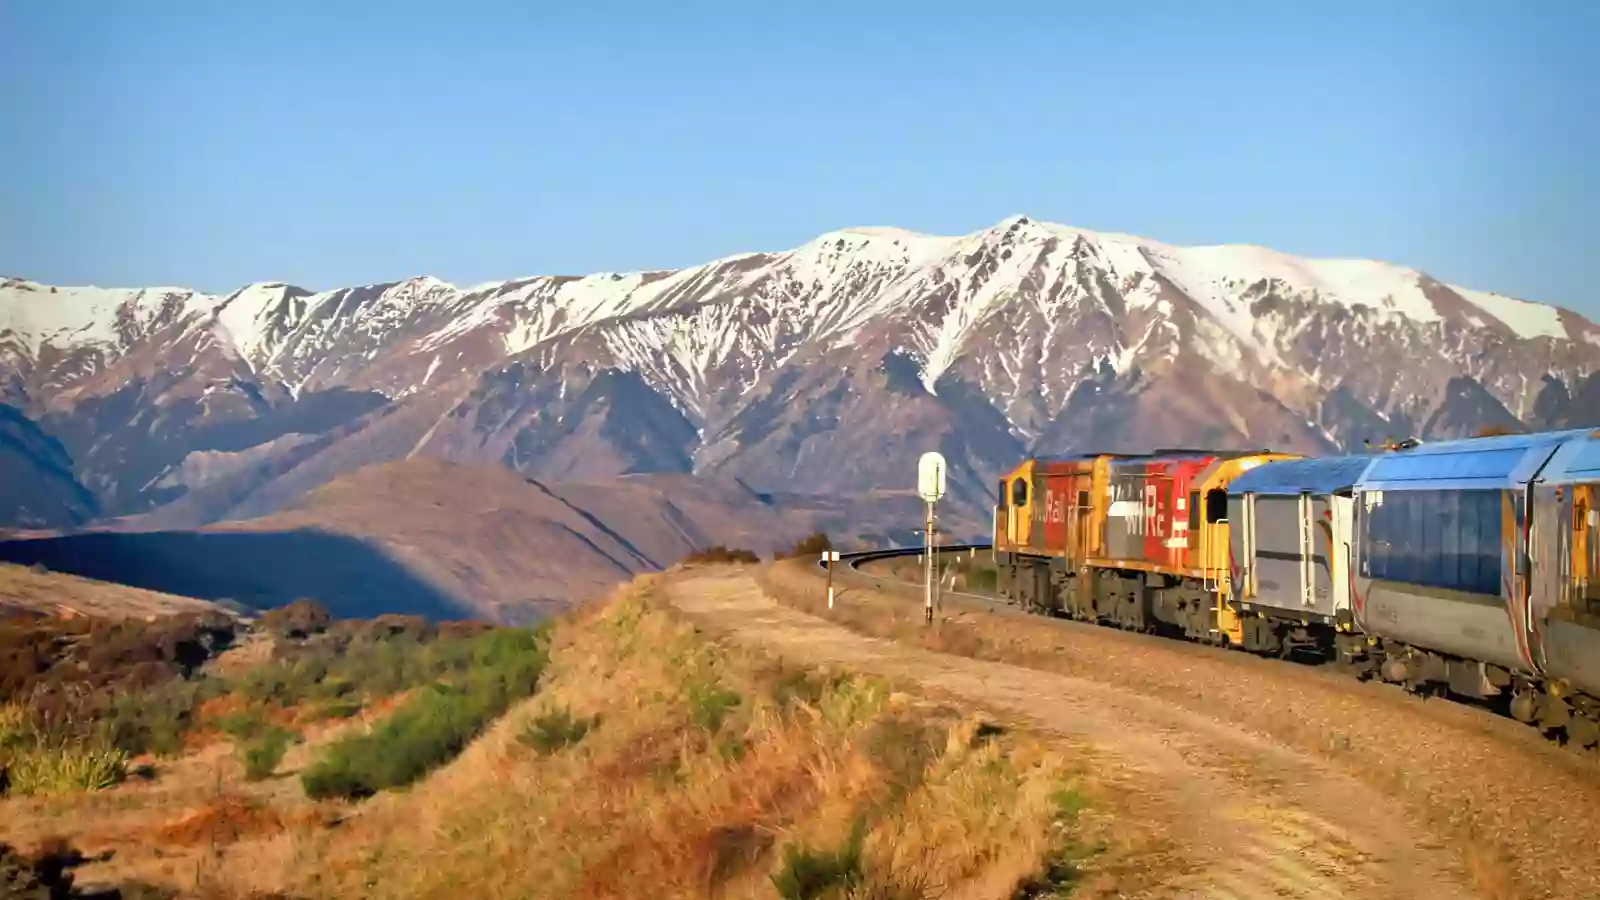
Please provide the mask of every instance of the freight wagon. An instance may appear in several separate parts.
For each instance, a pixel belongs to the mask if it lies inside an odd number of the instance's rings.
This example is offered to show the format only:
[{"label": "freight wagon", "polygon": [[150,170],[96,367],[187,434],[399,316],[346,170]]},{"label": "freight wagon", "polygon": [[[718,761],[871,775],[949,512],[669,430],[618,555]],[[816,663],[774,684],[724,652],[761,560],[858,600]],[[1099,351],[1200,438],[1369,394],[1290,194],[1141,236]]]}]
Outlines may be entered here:
[{"label": "freight wagon", "polygon": [[1249,651],[1286,657],[1300,651],[1329,656],[1339,648],[1348,655],[1363,654],[1364,637],[1357,631],[1351,604],[1348,552],[1353,540],[1355,484],[1376,457],[1363,455],[1273,461],[1245,473],[1228,485],[1230,596],[1241,622],[1241,645]]}]

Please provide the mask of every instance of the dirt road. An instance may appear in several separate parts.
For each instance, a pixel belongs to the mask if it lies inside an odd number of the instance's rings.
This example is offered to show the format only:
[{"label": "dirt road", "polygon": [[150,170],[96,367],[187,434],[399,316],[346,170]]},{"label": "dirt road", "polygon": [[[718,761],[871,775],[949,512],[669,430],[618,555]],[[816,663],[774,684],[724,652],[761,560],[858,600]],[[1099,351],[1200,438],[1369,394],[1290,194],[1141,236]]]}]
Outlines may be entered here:
[{"label": "dirt road", "polygon": [[928,693],[1027,722],[1033,729],[1085,741],[1112,764],[1124,812],[1155,818],[1181,845],[1183,862],[1155,888],[1140,896],[1226,900],[1381,898],[1489,898],[1474,887],[1457,854],[1443,840],[1414,824],[1385,796],[1316,759],[1167,704],[1084,679],[936,653],[892,641],[867,637],[777,604],[747,574],[723,571],[679,572],[665,585],[669,601],[691,617],[728,637],[814,664],[831,664],[916,682]]}]

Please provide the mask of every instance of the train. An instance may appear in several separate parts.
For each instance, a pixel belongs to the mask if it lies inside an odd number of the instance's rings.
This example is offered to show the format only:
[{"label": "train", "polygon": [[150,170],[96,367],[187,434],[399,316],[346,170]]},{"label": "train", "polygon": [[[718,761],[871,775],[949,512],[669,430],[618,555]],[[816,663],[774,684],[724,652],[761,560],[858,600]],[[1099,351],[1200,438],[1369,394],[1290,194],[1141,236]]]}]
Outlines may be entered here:
[{"label": "train", "polygon": [[1410,441],[1369,453],[1316,457],[1270,451],[1158,450],[1148,453],[1098,453],[1026,459],[998,480],[992,544],[998,590],[1005,599],[1030,611],[1267,655],[1332,663],[1355,677],[1399,684],[1412,691],[1483,701],[1561,741],[1584,748],[1600,748],[1600,577],[1600,509],[1600,429],[1574,429],[1432,442]]}]

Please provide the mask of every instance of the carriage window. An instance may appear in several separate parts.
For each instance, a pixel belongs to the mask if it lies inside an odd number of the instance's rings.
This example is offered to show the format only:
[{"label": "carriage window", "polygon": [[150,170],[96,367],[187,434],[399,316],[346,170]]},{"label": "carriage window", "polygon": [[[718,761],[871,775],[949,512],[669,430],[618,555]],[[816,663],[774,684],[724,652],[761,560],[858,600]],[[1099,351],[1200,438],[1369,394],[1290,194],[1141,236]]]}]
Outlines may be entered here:
[{"label": "carriage window", "polygon": [[1205,519],[1207,523],[1227,522],[1227,494],[1225,490],[1219,489],[1213,489],[1207,492],[1205,500]]},{"label": "carriage window", "polygon": [[1028,484],[1026,479],[1018,478],[1012,482],[1012,505],[1018,507],[1027,505],[1028,501]]},{"label": "carriage window", "polygon": [[1493,595],[1501,594],[1502,550],[1501,496],[1498,490],[1464,491],[1384,491],[1381,502],[1366,509],[1358,521],[1363,568],[1373,578]]}]

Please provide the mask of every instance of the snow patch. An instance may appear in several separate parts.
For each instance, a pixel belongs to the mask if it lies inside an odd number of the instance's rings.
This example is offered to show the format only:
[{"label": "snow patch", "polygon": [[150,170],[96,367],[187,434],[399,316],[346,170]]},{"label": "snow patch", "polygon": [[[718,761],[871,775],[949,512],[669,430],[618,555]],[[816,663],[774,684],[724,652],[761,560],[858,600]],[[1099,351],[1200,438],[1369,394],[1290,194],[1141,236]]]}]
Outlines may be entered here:
[{"label": "snow patch", "polygon": [[1521,338],[1528,339],[1543,336],[1565,339],[1568,335],[1557,309],[1550,306],[1494,293],[1477,291],[1451,286],[1453,291],[1502,322]]}]

